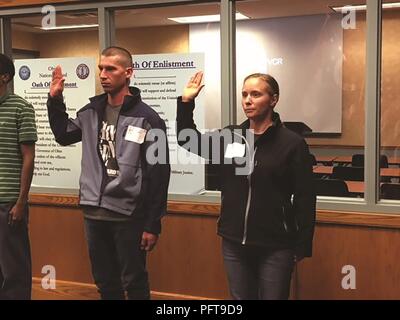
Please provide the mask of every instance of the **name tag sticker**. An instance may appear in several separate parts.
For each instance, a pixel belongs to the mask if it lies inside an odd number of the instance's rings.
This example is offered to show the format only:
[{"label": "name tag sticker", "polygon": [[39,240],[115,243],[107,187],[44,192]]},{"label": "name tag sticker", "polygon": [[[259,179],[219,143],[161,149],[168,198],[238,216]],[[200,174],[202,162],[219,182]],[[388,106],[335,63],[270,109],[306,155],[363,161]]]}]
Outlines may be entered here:
[{"label": "name tag sticker", "polygon": [[125,136],[125,140],[134,142],[140,144],[141,144],[144,142],[147,131],[148,130],[146,130],[142,128],[129,125]]},{"label": "name tag sticker", "polygon": [[242,157],[245,155],[245,144],[235,142],[227,145],[227,148],[225,152],[225,158],[229,158]]}]

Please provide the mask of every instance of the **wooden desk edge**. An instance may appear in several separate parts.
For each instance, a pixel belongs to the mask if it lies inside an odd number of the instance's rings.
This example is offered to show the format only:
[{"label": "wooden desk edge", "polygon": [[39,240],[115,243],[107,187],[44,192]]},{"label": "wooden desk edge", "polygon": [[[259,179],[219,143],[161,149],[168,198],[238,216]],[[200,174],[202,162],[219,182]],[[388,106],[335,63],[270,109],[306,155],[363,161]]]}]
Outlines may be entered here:
[{"label": "wooden desk edge", "polygon": [[[349,212],[342,211],[318,210],[317,215],[317,222],[321,224],[333,224],[372,227],[391,228],[400,229],[400,215],[393,214],[377,213]],[[218,217],[220,210],[220,204],[199,202],[177,201],[168,201],[168,205],[167,210],[169,214],[206,216],[213,217]],[[37,206],[71,207],[78,208],[78,195],[72,195],[38,194],[31,194],[29,198],[30,205]]]},{"label": "wooden desk edge", "polygon": [[[220,211],[220,204],[201,202],[197,202],[179,201],[173,200],[175,201],[168,201],[168,205],[167,209],[168,213],[179,214],[186,214],[210,216],[218,216]],[[79,208],[79,197],[76,195],[43,194],[30,194],[29,199],[29,204],[36,206],[43,206],[66,207]]]}]

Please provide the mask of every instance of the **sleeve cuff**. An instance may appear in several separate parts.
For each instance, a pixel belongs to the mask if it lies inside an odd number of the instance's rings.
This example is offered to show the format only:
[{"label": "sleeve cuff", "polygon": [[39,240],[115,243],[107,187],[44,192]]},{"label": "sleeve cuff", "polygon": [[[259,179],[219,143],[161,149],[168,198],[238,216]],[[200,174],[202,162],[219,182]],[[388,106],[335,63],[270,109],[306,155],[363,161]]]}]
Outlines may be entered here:
[{"label": "sleeve cuff", "polygon": [[53,97],[49,94],[51,93],[48,93],[48,98],[50,101],[62,103],[64,102],[64,97],[62,95]]},{"label": "sleeve cuff", "polygon": [[312,255],[312,248],[308,248],[304,246],[299,246],[295,248],[295,255],[298,257],[311,257]]},{"label": "sleeve cuff", "polygon": [[151,223],[146,223],[144,227],[144,231],[152,234],[159,235],[161,232],[161,222],[159,221]]},{"label": "sleeve cuff", "polygon": [[180,96],[176,99],[178,100],[178,104],[183,107],[186,108],[190,107],[190,108],[194,109],[195,105],[195,101],[194,100],[187,102],[183,102],[182,100],[182,96]]}]

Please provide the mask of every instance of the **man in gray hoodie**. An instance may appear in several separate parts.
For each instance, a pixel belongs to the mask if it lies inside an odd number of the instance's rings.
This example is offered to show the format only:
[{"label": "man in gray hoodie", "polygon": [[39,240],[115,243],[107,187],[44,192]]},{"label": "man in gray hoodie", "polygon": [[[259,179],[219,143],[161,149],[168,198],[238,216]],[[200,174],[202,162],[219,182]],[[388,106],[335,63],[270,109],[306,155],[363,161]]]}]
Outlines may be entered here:
[{"label": "man in gray hoodie", "polygon": [[[94,280],[99,290],[102,299],[124,299],[126,291],[128,299],[149,299],[150,295],[146,265],[146,252],[152,250],[156,243],[161,229],[161,217],[166,214],[168,188],[170,173],[165,123],[158,114],[141,100],[139,88],[128,86],[133,72],[131,55],[127,50],[117,47],[110,47],[102,51],[99,65],[100,79],[104,94],[93,97],[87,105],[78,111],[76,119],[69,119],[62,96],[65,81],[60,65],[54,70],[48,101],[48,110],[50,125],[58,143],[67,145],[82,141],[82,165],[80,181],[80,203],[83,209],[86,235]],[[160,161],[149,161],[156,158]]]}]

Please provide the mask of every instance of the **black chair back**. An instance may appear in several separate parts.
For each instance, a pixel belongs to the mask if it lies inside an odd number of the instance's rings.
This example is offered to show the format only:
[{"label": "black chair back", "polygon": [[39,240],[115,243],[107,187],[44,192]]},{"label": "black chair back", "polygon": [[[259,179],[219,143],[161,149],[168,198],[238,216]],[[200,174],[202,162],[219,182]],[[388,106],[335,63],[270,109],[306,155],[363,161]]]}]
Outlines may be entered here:
[{"label": "black chair back", "polygon": [[332,179],[337,179],[351,181],[364,181],[364,167],[351,167],[339,166],[335,166],[333,169],[332,175]]},{"label": "black chair back", "polygon": [[380,168],[388,168],[389,166],[388,161],[388,157],[385,155],[381,155],[380,158]]},{"label": "black chair back", "polygon": [[363,167],[364,165],[364,155],[362,154],[355,154],[353,155],[352,156],[352,161],[351,165],[357,167]]},{"label": "black chair back", "polygon": [[384,199],[391,199],[396,200],[400,199],[400,184],[383,183],[381,186],[381,198]]},{"label": "black chair back", "polygon": [[[362,154],[354,154],[352,157],[352,164],[350,164],[354,167],[364,167],[364,155]],[[388,159],[386,155],[380,155],[380,168],[388,168]]]},{"label": "black chair back", "polygon": [[311,163],[313,166],[316,165],[317,165],[317,161],[315,156],[312,154],[309,155]]},{"label": "black chair back", "polygon": [[348,188],[346,184],[343,180],[333,179],[316,179],[315,182],[316,194],[322,196],[329,196],[348,197],[350,196]]}]

